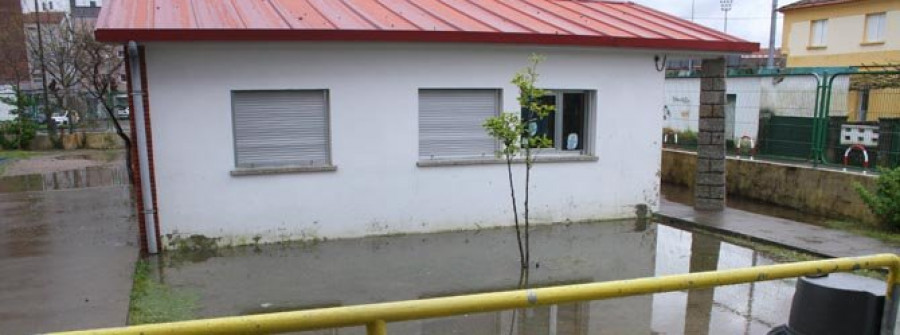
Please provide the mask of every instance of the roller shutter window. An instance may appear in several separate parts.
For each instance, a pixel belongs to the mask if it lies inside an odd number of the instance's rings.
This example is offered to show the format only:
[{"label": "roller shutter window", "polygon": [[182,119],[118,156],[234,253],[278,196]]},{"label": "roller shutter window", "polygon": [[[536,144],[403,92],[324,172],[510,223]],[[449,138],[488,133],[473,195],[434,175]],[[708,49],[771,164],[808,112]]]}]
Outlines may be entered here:
[{"label": "roller shutter window", "polygon": [[432,159],[494,157],[497,147],[497,142],[489,136],[483,126],[486,119],[500,114],[500,90],[492,89],[420,89],[419,94],[419,153],[420,159]]},{"label": "roller shutter window", "polygon": [[293,91],[236,91],[232,94],[235,147],[235,160],[237,168],[299,166],[330,166],[330,152],[327,90],[295,90]]}]

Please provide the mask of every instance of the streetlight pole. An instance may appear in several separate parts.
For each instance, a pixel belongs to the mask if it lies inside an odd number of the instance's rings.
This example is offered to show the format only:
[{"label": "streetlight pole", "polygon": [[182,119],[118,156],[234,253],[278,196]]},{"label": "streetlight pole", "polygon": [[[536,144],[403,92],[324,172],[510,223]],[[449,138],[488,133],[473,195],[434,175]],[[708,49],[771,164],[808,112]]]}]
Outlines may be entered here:
[{"label": "streetlight pole", "polygon": [[[695,21],[695,0],[692,0],[691,5],[691,22],[694,23]],[[688,73],[689,75],[693,73],[693,59],[691,56],[688,61]]]},{"label": "streetlight pole", "polygon": [[777,21],[777,14],[778,0],[772,0],[772,7],[771,16],[770,31],[769,48],[768,52],[767,67],[769,69],[773,69],[774,67],[775,37],[776,37]]},{"label": "streetlight pole", "polygon": [[720,0],[720,3],[721,9],[724,13],[724,32],[728,33],[727,32],[727,15],[728,13],[731,9],[733,0]]}]

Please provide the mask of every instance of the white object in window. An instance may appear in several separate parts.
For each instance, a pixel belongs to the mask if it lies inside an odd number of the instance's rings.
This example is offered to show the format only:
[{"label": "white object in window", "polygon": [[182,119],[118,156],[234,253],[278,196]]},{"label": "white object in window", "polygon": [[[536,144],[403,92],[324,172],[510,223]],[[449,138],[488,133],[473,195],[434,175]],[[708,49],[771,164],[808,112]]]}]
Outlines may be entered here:
[{"label": "white object in window", "polygon": [[[589,128],[591,113],[591,94],[587,91],[578,91],[560,90],[558,91],[550,91],[544,96],[540,98],[542,104],[555,106],[555,110],[543,119],[529,124],[529,129],[533,135],[542,135],[551,140],[554,150],[561,152],[570,152],[586,154],[585,145]],[[521,117],[524,121],[535,117],[528,114],[523,108]]]},{"label": "white object in window", "polygon": [[235,147],[235,160],[237,168],[277,167],[292,166],[327,166],[331,165],[330,154],[327,90],[285,90],[283,91],[236,91],[232,92],[233,124]]},{"label": "white object in window", "polygon": [[500,90],[494,89],[419,89],[419,157],[425,159],[441,158],[494,157],[497,147],[496,141],[488,135],[483,126],[486,119],[500,114]]},{"label": "white object in window", "polygon": [[822,20],[815,20],[811,22],[810,41],[810,46],[825,46],[827,39],[827,30],[828,22],[827,18]]},{"label": "white object in window", "polygon": [[875,14],[870,14],[866,16],[866,27],[865,42],[884,42],[884,35],[886,19],[886,13],[877,13]]}]

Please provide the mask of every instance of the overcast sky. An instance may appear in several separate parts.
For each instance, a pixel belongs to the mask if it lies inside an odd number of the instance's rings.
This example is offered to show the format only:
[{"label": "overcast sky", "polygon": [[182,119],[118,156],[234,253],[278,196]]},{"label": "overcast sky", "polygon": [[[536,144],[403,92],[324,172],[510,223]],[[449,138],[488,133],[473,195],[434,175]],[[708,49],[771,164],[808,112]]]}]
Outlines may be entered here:
[{"label": "overcast sky", "polygon": [[[732,9],[728,14],[728,33],[750,41],[761,43],[761,47],[767,47],[769,38],[770,14],[772,4],[771,0],[732,0]],[[694,22],[720,30],[724,30],[724,17],[720,4],[720,0],[694,0]],[[631,0],[637,3],[686,19],[691,20],[692,0]],[[779,14],[776,38],[776,47],[780,47],[781,39],[781,22],[782,15]],[[778,0],[778,6],[780,7],[800,0]]]}]

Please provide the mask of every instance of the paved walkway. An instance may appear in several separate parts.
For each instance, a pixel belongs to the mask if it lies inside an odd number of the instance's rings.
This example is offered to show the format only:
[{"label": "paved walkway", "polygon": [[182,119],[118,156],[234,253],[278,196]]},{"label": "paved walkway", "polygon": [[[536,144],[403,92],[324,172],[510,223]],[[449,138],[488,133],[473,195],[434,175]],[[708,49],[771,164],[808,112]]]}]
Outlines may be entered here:
[{"label": "paved walkway", "polygon": [[885,253],[893,253],[900,254],[900,247],[888,244],[875,239],[857,235],[840,230],[825,228],[795,221],[728,208],[721,212],[696,211],[690,206],[663,199],[661,201],[659,215],[663,222],[671,225],[696,227],[730,235],[735,235],[757,241],[771,242],[788,248],[828,257],[846,257]]},{"label": "paved walkway", "polygon": [[90,167],[77,170],[37,175],[0,178],[0,333],[14,335],[113,326],[122,326],[126,324],[134,264],[138,258],[137,235],[129,188],[121,184],[127,179],[123,170],[111,170],[107,167]]}]

